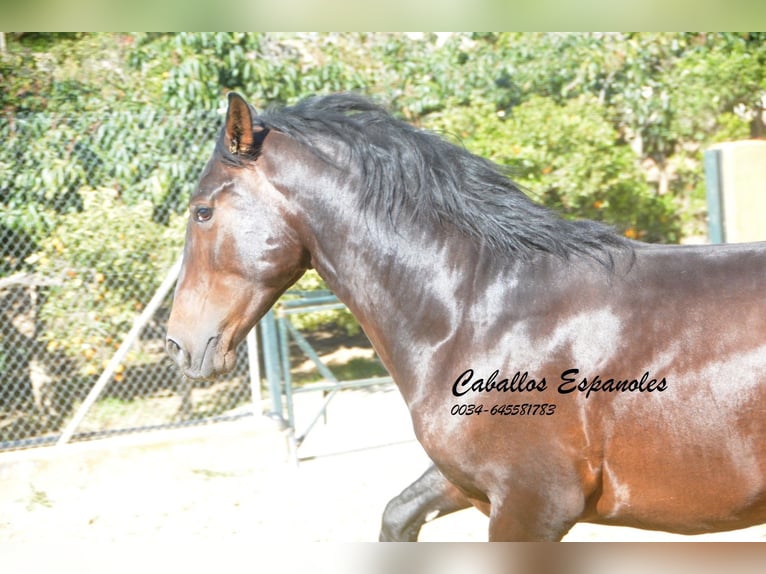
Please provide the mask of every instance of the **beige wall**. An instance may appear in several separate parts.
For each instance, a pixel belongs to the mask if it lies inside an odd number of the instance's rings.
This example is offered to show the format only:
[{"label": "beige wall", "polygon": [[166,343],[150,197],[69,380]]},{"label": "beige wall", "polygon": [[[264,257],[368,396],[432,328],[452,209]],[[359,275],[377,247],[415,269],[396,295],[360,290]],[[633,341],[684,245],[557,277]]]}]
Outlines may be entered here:
[{"label": "beige wall", "polygon": [[711,148],[721,151],[720,170],[720,179],[722,190],[724,240],[728,243],[766,240],[766,140],[748,140],[721,144]]}]

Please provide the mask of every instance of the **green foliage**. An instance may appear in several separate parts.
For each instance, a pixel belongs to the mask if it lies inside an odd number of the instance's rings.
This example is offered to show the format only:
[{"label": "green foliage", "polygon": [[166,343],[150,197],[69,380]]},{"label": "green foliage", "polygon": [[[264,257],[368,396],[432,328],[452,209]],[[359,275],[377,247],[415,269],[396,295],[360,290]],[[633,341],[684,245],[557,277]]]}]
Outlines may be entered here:
[{"label": "green foliage", "polygon": [[706,138],[708,143],[718,143],[748,139],[750,132],[750,121],[740,115],[733,113],[726,112],[719,115],[716,119],[717,127],[716,131]]},{"label": "green foliage", "polygon": [[39,315],[45,326],[43,340],[47,342],[49,351],[62,351],[79,362],[82,374],[95,374],[102,363],[110,358],[113,348],[130,327],[137,313],[153,294],[182,245],[185,218],[173,217],[169,226],[158,224],[152,220],[153,204],[146,200],[129,206],[111,189],[81,189],[82,211],[62,215],[51,234],[40,241],[40,250],[27,260],[44,276],[56,281],[48,290]]},{"label": "green foliage", "polygon": [[701,152],[704,146],[714,141],[728,114],[735,112],[750,123],[750,136],[766,136],[763,120],[763,99],[766,94],[766,44],[762,33],[638,33],[546,34],[503,33],[472,35],[469,49],[462,45],[461,50],[470,54],[471,65],[479,67],[495,84],[469,103],[486,102],[508,112],[518,104],[535,97],[548,97],[560,104],[586,95],[594,99],[623,141],[630,144],[647,167],[668,174],[684,170],[688,159],[696,165],[695,182],[670,180],[668,190],[657,184],[661,194],[670,191],[680,198],[702,183]]},{"label": "green foliage", "polygon": [[136,101],[134,93],[127,98],[126,87],[130,83],[124,72],[122,63],[131,43],[130,36],[110,34],[24,33],[20,34],[9,34],[7,52],[0,54],[0,108],[4,112],[16,113],[52,111],[57,113],[102,110],[110,108],[129,109]]},{"label": "green foliage", "polygon": [[32,249],[35,242],[49,233],[60,217],[81,211],[84,206],[80,190],[89,187],[108,186],[117,190],[126,204],[149,201],[153,207],[152,219],[165,223],[171,214],[185,209],[188,197],[211,151],[221,117],[208,111],[167,116],[151,108],[138,112],[68,114],[18,114],[6,122],[0,121],[0,135],[5,143],[0,149],[0,168],[8,175],[0,180],[0,233],[16,240],[3,242],[0,251],[2,270],[8,272],[21,268],[28,251],[18,254],[19,244]]},{"label": "green foliage", "polygon": [[[291,104],[311,94],[356,90],[372,96],[408,122],[448,133],[476,153],[505,165],[532,197],[572,217],[589,217],[615,225],[623,234],[648,241],[680,241],[686,233],[703,234],[706,226],[702,151],[713,142],[766,136],[766,33],[485,33],[435,34],[357,33],[216,33],[63,34],[6,33],[7,47],[0,60],[0,278],[23,270],[55,285],[42,289],[37,328],[43,335],[43,345],[21,345],[18,338],[0,337],[0,371],[6,382],[0,406],[24,409],[12,390],[28,386],[30,359],[47,345],[51,362],[67,358],[49,401],[38,388],[39,408],[65,412],[84,379],[98,373],[162,278],[182,243],[182,212],[211,150],[222,119],[227,91],[240,90],[259,110],[273,104]],[[305,331],[339,323],[353,333],[359,326],[346,310],[292,316],[294,323]],[[29,417],[3,426],[3,436],[14,437],[14,427],[37,429],[43,419],[30,409]],[[315,272],[307,273],[295,289],[315,291],[327,288]],[[104,418],[122,418],[128,404],[111,402],[105,405]],[[162,422],[175,418],[175,402],[160,406]],[[219,411],[203,403],[194,416]],[[131,379],[130,361],[116,376]],[[5,317],[14,321],[21,309],[13,307]]]},{"label": "green foliage", "polygon": [[428,123],[431,128],[457,135],[468,149],[508,167],[513,178],[534,197],[566,215],[607,221],[629,237],[653,241],[673,242],[679,240],[679,229],[670,204],[653,193],[640,170],[636,156],[628,146],[619,144],[616,131],[603,115],[604,111],[594,98],[582,96],[559,105],[551,98],[533,98],[514,108],[510,114],[502,110],[497,112],[488,104],[454,108],[442,114],[434,115]]},{"label": "green foliage", "polygon": [[[213,144],[228,90],[242,91],[256,107],[289,103],[311,94],[358,90],[374,96],[408,121],[456,135],[472,150],[508,166],[534,197],[572,217],[588,217],[614,224],[625,234],[651,241],[680,241],[678,206],[684,206],[687,226],[703,193],[702,149],[711,142],[765,134],[762,119],[766,82],[766,36],[762,33],[622,33],[562,34],[558,33],[404,34],[215,33],[157,34],[7,34],[8,51],[0,56],[0,172],[0,276],[26,268],[47,273],[73,269],[84,287],[104,269],[85,250],[100,248],[96,241],[75,238],[76,227],[94,234],[88,188],[112,188],[120,197],[106,203],[122,217],[142,218],[136,232],[159,235],[183,208]],[[136,278],[141,292],[149,291],[156,278],[128,255],[120,272]],[[122,245],[137,253],[150,247],[137,237]],[[123,294],[116,288],[111,307],[127,313]],[[53,240],[69,233],[64,253],[57,253]],[[114,262],[118,245],[94,253]],[[51,311],[52,332],[63,332],[61,318]],[[125,325],[119,321],[103,325],[99,336]],[[309,274],[301,288],[324,287]],[[663,177],[649,179],[649,170]]]},{"label": "green foliage", "polygon": [[331,36],[314,34],[296,47],[292,41],[282,41],[278,36],[256,33],[181,33],[174,35],[140,35],[136,47],[129,60],[132,66],[151,76],[161,77],[160,92],[163,103],[171,109],[184,111],[188,110],[215,109],[221,106],[226,92],[232,90],[241,91],[256,105],[295,103],[300,98],[316,93],[361,90],[367,85],[363,76],[338,57],[338,49]]}]

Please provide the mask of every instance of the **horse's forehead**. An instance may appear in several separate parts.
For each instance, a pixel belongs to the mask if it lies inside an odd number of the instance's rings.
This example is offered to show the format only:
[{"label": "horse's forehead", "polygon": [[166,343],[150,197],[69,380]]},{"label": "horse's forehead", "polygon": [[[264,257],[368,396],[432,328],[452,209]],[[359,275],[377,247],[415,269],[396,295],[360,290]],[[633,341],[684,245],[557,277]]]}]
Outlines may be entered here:
[{"label": "horse's forehead", "polygon": [[200,176],[197,187],[191,199],[209,199],[218,190],[223,186],[234,181],[237,177],[233,169],[228,167],[214,155],[207,163]]}]

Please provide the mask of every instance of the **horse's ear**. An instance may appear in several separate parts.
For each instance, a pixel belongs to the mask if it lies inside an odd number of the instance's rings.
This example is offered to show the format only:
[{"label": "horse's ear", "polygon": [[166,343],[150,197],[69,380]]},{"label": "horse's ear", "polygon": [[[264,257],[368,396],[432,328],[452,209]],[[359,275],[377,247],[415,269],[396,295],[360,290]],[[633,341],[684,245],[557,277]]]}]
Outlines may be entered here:
[{"label": "horse's ear", "polygon": [[228,106],[224,136],[224,142],[227,150],[236,155],[256,155],[262,139],[254,133],[252,122],[252,110],[244,98],[235,92],[229,92],[228,97]]}]

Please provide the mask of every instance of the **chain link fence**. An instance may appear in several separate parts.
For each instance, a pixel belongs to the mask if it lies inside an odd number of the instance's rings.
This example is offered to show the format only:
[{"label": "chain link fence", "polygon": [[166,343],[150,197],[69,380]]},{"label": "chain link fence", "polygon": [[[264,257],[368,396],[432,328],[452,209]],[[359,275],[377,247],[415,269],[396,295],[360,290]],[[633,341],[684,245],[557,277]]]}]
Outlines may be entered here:
[{"label": "chain link fence", "polygon": [[[185,205],[214,143],[222,118],[214,113],[166,116],[152,109],[140,112],[62,116],[0,116],[0,250],[0,451],[56,442],[106,368],[109,377],[101,393],[74,430],[73,440],[168,426],[192,424],[250,413],[251,394],[246,353],[241,353],[237,368],[225,380],[187,385],[164,351],[164,335],[173,291],[160,299],[157,309],[140,329],[130,348],[121,345],[168,274],[182,247]],[[122,349],[120,362],[112,359]]]}]

